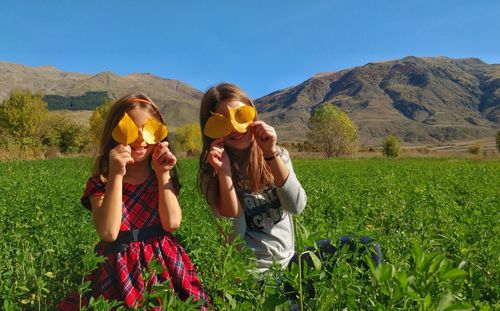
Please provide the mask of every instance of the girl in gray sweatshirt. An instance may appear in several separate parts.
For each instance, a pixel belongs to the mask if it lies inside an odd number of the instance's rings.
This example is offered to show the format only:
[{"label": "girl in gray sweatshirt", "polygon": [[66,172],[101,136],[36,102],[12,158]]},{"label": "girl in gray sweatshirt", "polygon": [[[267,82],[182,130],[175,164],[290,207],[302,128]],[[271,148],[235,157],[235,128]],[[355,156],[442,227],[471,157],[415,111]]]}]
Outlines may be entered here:
[{"label": "girl in gray sweatshirt", "polygon": [[234,231],[239,234],[256,256],[259,271],[264,272],[275,261],[286,267],[295,254],[292,215],[302,213],[307,200],[304,190],[295,176],[289,154],[284,148],[277,146],[277,134],[273,127],[258,119],[253,103],[243,91],[233,84],[224,83],[209,89],[202,98],[200,113],[200,124],[203,131],[203,149],[200,157],[199,186],[216,216],[232,217]]},{"label": "girl in gray sweatshirt", "polygon": [[[300,214],[304,209],[307,199],[304,190],[295,175],[288,152],[282,147],[277,146],[277,134],[273,127],[258,119],[254,104],[243,91],[233,84],[223,83],[209,89],[202,98],[200,112],[200,125],[203,132],[203,148],[200,156],[199,185],[215,215],[233,218],[233,230],[239,234],[256,256],[259,271],[264,272],[276,261],[286,268],[290,263],[305,260],[311,267],[311,260],[307,251],[299,256],[295,253],[292,215]],[[381,248],[368,237],[361,237],[361,242],[364,246],[371,248],[370,253],[375,265],[381,264]],[[336,250],[330,239],[316,241],[316,247],[306,249],[311,251],[318,248],[320,258],[327,254],[334,254]],[[357,244],[350,236],[341,236],[337,244],[355,250]]]}]

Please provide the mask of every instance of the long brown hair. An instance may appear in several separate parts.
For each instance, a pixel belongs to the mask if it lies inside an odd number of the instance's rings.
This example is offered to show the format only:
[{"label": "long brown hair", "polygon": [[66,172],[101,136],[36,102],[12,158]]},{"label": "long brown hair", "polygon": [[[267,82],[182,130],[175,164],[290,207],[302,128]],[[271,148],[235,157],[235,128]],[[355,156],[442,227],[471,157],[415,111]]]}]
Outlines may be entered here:
[{"label": "long brown hair", "polygon": [[[93,175],[101,178],[101,180],[106,181],[109,173],[109,151],[119,144],[112,138],[112,131],[123,117],[125,113],[135,108],[141,109],[145,111],[153,118],[165,125],[165,121],[159,109],[153,101],[144,93],[134,93],[122,97],[114,102],[110,108],[105,121],[97,156],[93,169]],[[180,188],[179,177],[177,166],[175,166],[171,172],[172,180],[177,191]],[[167,136],[163,141],[169,141]],[[150,157],[148,161],[152,161]]]},{"label": "long brown hair", "polygon": [[[233,181],[236,186],[255,192],[259,191],[264,186],[270,186],[274,181],[269,166],[265,163],[261,149],[260,149],[253,138],[251,144],[244,156],[238,156],[228,148],[225,149],[231,161],[231,168],[233,175]],[[246,94],[234,84],[226,83],[222,83],[213,87],[206,91],[201,101],[200,114],[200,128],[203,130],[209,118],[220,104],[226,104],[232,101],[237,101],[255,108],[254,104]],[[207,157],[210,150],[210,146],[214,139],[202,134],[203,142],[202,151],[199,158],[199,162],[198,185],[200,190],[205,196],[210,205],[214,205],[218,203],[219,190],[219,186],[217,178],[213,169],[208,162]],[[254,120],[258,120],[257,113]]]}]

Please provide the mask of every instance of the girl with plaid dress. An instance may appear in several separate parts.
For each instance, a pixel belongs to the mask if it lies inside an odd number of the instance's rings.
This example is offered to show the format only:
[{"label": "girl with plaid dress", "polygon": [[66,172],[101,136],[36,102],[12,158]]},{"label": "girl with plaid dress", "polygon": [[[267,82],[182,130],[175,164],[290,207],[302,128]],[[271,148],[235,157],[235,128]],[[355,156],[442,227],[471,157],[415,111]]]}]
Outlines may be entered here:
[{"label": "girl with plaid dress", "polygon": [[[106,120],[100,146],[100,153],[95,162],[93,176],[89,178],[81,201],[84,207],[91,210],[96,230],[101,240],[96,247],[96,254],[108,257],[106,261],[84,279],[91,282],[90,289],[82,295],[82,305],[87,305],[91,297],[103,296],[105,299],[123,301],[126,307],[140,306],[143,291],[152,284],[169,280],[169,285],[180,299],[184,300],[191,296],[196,300],[203,301],[202,309],[208,309],[209,299],[199,280],[194,267],[184,249],[171,233],[179,227],[183,215],[177,199],[180,187],[176,164],[176,158],[168,148],[168,140],[153,144],[146,143],[145,125],[150,118],[165,124],[158,108],[146,94],[132,94],[117,100],[111,107]],[[119,143],[114,139],[114,131],[126,114],[138,128],[137,139],[127,145]],[[75,292],[59,303],[58,308],[62,310],[78,310],[80,305],[80,296]],[[163,268],[160,274],[154,274],[149,281],[142,278],[142,272],[154,258]]]}]

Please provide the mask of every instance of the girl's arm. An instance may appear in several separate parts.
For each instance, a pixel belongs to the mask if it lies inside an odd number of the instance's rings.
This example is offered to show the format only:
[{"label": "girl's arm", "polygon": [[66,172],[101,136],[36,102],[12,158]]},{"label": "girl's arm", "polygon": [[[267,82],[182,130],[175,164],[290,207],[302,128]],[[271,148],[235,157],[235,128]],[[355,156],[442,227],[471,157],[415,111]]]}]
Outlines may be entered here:
[{"label": "girl's arm", "polygon": [[[285,165],[289,173],[287,178],[283,185],[276,187],[277,194],[284,209],[285,209],[292,214],[298,214],[302,212],[306,205],[307,201],[307,197],[305,192],[303,188],[297,178],[294,172],[292,164],[287,151],[283,147],[278,156],[276,156],[277,161],[279,161]],[[276,160],[271,160],[267,163],[271,165],[270,161],[271,162],[276,161]]]},{"label": "girl's arm", "polygon": [[159,206],[158,206],[161,224],[163,229],[170,232],[178,229],[182,220],[182,211],[179,204],[177,196],[179,190],[175,188],[169,172],[176,164],[176,157],[172,154],[168,148],[168,142],[163,142],[156,146],[153,152],[153,165],[158,182],[159,202]]},{"label": "girl's arm", "polygon": [[263,153],[264,158],[270,168],[274,178],[274,184],[278,187],[282,187],[288,179],[289,174],[289,170],[285,164],[278,155],[278,149],[276,145],[277,141],[277,135],[275,129],[262,121],[256,121],[251,124],[251,128],[253,132],[255,138],[258,145],[261,149]]},{"label": "girl's arm", "polygon": [[222,172],[217,174],[218,175],[219,189],[219,194],[218,207],[219,211],[222,216],[234,218],[242,216],[242,209],[239,203],[236,192],[233,182],[231,173]]},{"label": "girl's arm", "polygon": [[119,145],[110,151],[109,156],[109,172],[105,190],[105,195],[102,197],[94,196],[90,197],[90,203],[92,207],[92,215],[96,230],[101,240],[108,242],[116,240],[121,226],[122,210],[122,192],[123,178],[126,172],[126,165],[134,162],[131,156],[131,150],[129,146]]},{"label": "girl's arm", "polygon": [[216,202],[219,212],[222,216],[234,218],[241,216],[243,212],[238,200],[232,178],[232,175],[229,157],[224,150],[223,143],[223,138],[219,138],[212,142],[210,151],[207,157],[208,161],[217,174],[219,185],[218,199]]},{"label": "girl's arm", "polygon": [[270,168],[272,174],[274,178],[274,183],[278,188],[283,187],[289,176],[290,172],[286,165],[280,156],[277,148],[271,152],[273,153],[268,154],[264,153],[264,157],[266,162]]},{"label": "girl's arm", "polygon": [[261,121],[256,121],[251,124],[252,130],[257,143],[261,149],[265,160],[270,168],[274,178],[274,182],[277,190],[277,194],[284,209],[293,214],[298,214],[304,209],[307,199],[305,192],[294,174],[292,165],[287,153],[284,149],[280,153],[277,146],[277,135],[274,128]]},{"label": "girl's arm", "polygon": [[174,187],[169,172],[160,177],[157,176],[158,180],[159,192],[159,209],[160,219],[162,227],[165,231],[174,231],[179,228],[180,224],[182,220],[182,211],[179,204],[177,196],[177,191]]}]

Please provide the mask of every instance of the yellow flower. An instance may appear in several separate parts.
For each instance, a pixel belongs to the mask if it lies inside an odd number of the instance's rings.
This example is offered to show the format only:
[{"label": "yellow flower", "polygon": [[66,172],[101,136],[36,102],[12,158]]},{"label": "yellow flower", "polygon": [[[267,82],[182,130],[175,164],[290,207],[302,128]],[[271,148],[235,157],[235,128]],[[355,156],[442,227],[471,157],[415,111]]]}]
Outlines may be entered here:
[{"label": "yellow flower", "polygon": [[240,133],[245,133],[255,117],[256,113],[255,109],[251,106],[244,106],[237,108],[229,108],[229,113],[230,117],[228,118],[223,115],[216,113],[212,112],[212,116],[208,119],[204,129],[204,134],[207,136],[215,139],[216,138],[223,137],[229,135],[233,129]]},{"label": "yellow flower", "polygon": [[[112,134],[113,139],[119,143],[124,145],[128,145],[132,143],[139,138],[139,129],[132,119],[131,119],[126,112],[123,117],[119,122],[117,126],[113,129]],[[149,144],[156,144],[160,142],[168,135],[168,131],[166,126],[160,122],[148,116],[148,118],[142,130],[142,136],[145,142]]]},{"label": "yellow flower", "polygon": [[113,139],[119,143],[124,145],[128,145],[137,140],[139,134],[139,130],[134,122],[126,112],[123,117],[119,122],[117,126],[113,129],[112,134]]},{"label": "yellow flower", "polygon": [[148,120],[146,122],[142,131],[143,138],[146,143],[151,144],[155,144],[159,143],[168,135],[168,131],[166,126],[160,122],[148,116]]}]

